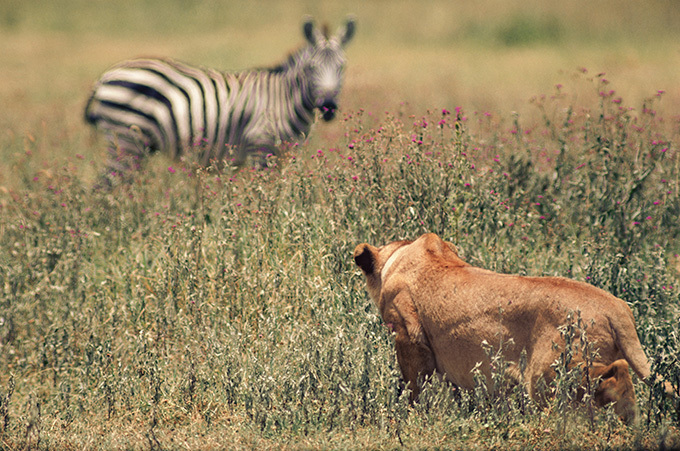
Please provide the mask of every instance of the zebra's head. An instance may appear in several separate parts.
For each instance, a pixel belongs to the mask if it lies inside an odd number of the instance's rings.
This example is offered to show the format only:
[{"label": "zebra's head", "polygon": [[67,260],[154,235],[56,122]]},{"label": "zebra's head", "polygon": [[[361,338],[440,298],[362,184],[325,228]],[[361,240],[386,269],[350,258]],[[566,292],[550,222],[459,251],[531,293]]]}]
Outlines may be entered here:
[{"label": "zebra's head", "polygon": [[311,52],[305,67],[305,74],[310,83],[311,93],[313,97],[314,106],[320,110],[325,121],[329,121],[334,118],[337,108],[337,98],[340,91],[345,63],[344,47],[353,37],[355,30],[355,21],[351,16],[341,28],[331,37],[317,28],[310,18],[305,22],[303,28],[304,34],[311,47]]}]

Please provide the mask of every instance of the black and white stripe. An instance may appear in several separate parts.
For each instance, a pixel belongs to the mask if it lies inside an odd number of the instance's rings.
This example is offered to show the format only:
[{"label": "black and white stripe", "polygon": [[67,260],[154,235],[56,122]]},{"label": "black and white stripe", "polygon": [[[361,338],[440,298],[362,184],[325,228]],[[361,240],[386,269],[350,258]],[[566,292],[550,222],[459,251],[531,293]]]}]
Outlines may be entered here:
[{"label": "black and white stripe", "polygon": [[96,84],[85,110],[86,121],[105,131],[110,141],[110,156],[106,173],[124,173],[149,151],[164,150],[175,158],[190,149],[200,149],[200,162],[206,166],[213,160],[231,159],[237,164],[242,164],[249,154],[277,153],[280,144],[297,142],[308,134],[315,117],[314,110],[319,108],[325,121],[331,120],[335,114],[345,61],[343,49],[354,34],[355,26],[353,19],[349,19],[336,35],[329,37],[317,29],[311,20],[304,22],[303,31],[308,43],[293,54],[282,64],[274,68],[233,73],[223,73],[210,69],[196,68],[168,59],[137,59],[124,62],[107,71]]}]

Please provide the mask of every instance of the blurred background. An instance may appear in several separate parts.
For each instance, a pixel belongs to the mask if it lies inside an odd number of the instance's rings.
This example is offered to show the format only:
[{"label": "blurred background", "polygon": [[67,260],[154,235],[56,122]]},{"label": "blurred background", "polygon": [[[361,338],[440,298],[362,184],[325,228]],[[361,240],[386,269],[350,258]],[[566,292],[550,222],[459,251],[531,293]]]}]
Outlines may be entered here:
[{"label": "blurred background", "polygon": [[[680,105],[680,2],[673,0],[650,0],[643,2],[624,0],[575,0],[567,2],[478,0],[474,1],[427,0],[274,1],[264,0],[146,0],[133,2],[110,0],[1,0],[0,5],[0,135],[3,153],[28,134],[48,133],[60,143],[70,139],[72,152],[81,152],[89,144],[77,141],[86,129],[80,118],[90,87],[102,72],[118,61],[138,56],[166,56],[227,71],[274,65],[304,42],[300,24],[307,13],[336,29],[350,12],[356,16],[359,30],[347,50],[348,64],[340,108],[347,112],[361,108],[372,113],[424,114],[428,110],[461,107],[467,112],[490,112],[504,117],[515,111],[528,120],[537,111],[529,99],[554,92],[558,83],[574,98],[596,93],[592,83],[583,90],[570,84],[576,75],[587,69],[586,77],[605,73],[611,89],[634,109],[661,90],[665,92],[659,108],[674,116]],[[316,127],[322,139],[331,139],[343,130],[340,123]]]}]

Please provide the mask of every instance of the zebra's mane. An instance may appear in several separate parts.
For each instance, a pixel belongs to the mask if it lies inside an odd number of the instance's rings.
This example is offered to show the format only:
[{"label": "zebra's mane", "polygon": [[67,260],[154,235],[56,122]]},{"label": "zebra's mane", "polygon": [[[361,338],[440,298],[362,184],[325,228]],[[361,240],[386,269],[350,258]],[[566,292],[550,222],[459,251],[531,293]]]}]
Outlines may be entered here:
[{"label": "zebra's mane", "polygon": [[306,45],[293,52],[291,52],[285,61],[275,66],[262,69],[271,73],[281,73],[286,72],[296,67],[299,63],[307,58],[311,52],[312,46],[310,45]]}]

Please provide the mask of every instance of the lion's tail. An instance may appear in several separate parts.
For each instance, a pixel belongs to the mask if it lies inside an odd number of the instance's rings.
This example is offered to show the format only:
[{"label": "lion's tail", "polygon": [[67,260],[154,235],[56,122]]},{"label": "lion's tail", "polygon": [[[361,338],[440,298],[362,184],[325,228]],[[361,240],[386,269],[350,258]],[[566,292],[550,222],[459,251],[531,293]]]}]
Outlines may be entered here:
[{"label": "lion's tail", "polygon": [[[616,341],[625,359],[636,374],[648,385],[653,385],[656,381],[651,376],[651,366],[647,357],[643,349],[636,331],[634,319],[632,312],[628,310],[629,315],[616,318],[610,318],[610,323],[613,330],[616,335]],[[673,388],[669,382],[665,381],[663,383],[667,396],[673,398],[677,397]]]}]

